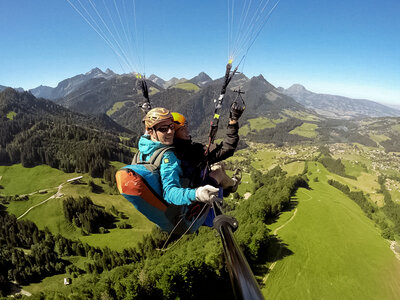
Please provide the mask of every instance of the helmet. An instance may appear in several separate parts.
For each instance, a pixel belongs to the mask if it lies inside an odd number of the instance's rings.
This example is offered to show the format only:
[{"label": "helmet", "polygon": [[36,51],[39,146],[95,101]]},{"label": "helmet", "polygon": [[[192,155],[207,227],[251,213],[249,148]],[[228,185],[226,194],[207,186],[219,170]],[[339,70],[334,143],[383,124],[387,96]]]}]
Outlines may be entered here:
[{"label": "helmet", "polygon": [[143,120],[146,128],[151,128],[160,123],[166,120],[171,119],[171,121],[173,121],[173,117],[169,110],[165,108],[163,108],[158,107],[150,110],[146,115]]},{"label": "helmet", "polygon": [[175,130],[176,130],[188,124],[185,117],[181,114],[177,112],[172,112],[173,120],[175,124]]}]

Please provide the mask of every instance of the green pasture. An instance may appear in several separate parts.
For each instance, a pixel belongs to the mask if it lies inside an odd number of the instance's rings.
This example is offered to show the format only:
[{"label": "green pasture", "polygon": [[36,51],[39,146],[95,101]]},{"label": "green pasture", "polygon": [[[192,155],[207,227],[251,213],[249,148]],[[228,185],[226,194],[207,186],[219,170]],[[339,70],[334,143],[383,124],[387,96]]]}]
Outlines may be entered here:
[{"label": "green pasture", "polygon": [[249,132],[253,131],[257,131],[268,128],[272,128],[276,127],[276,125],[274,121],[270,119],[263,117],[260,117],[256,118],[247,120],[247,123],[239,129],[239,135],[242,136],[246,136]]},{"label": "green pasture", "polygon": [[279,113],[280,118],[278,119],[274,119],[272,120],[275,124],[282,123],[288,120],[288,117],[286,115],[280,114]]},{"label": "green pasture", "polygon": [[301,174],[303,172],[305,164],[305,162],[301,161],[296,161],[291,163],[283,165],[282,168],[282,169],[288,173],[287,175],[289,176],[293,176]]},{"label": "green pasture", "polygon": [[37,194],[31,195],[29,196],[29,200],[21,201],[12,201],[11,200],[9,204],[7,204],[7,209],[9,213],[13,214],[17,217],[18,217],[25,213],[29,208],[38,204],[47,199],[53,195],[57,192],[57,188],[53,188],[55,189],[49,189],[47,194]]},{"label": "green pasture", "polygon": [[[278,221],[270,226],[272,232],[284,225],[276,234],[292,253],[278,261],[268,276],[262,291],[266,299],[400,299],[400,264],[389,247],[389,243],[380,236],[380,232],[355,203],[338,190],[328,185],[326,181],[328,173],[320,164],[309,162],[309,169],[313,175],[309,177],[311,190],[299,189],[294,200],[298,201],[296,215],[289,221],[294,213],[294,209],[281,215]],[[319,182],[314,182],[315,175],[319,177]]]},{"label": "green pasture", "polygon": [[364,192],[371,200],[371,201],[379,206],[384,206],[383,194],[377,192],[380,188],[378,183],[378,179],[377,174],[366,173],[361,171],[356,164],[354,170],[351,169],[351,165],[345,164],[346,168],[346,173],[349,175],[357,176],[356,180],[345,177],[340,176],[332,173],[328,175],[328,179],[332,179],[342,183],[348,185],[350,189],[355,191],[360,190]]},{"label": "green pasture", "polygon": [[[357,153],[350,148],[343,153],[335,153],[335,155],[333,155],[333,158],[338,159],[352,161],[365,165],[367,168],[371,168],[372,164],[372,161],[368,158],[362,155]],[[376,148],[369,147],[359,144],[355,143],[354,145],[356,145],[362,152],[367,153],[371,151],[372,150],[376,150]]]},{"label": "green pasture", "polygon": [[313,138],[317,136],[317,132],[315,131],[318,127],[318,125],[310,123],[303,123],[302,125],[297,127],[288,133],[293,134],[294,134],[305,137],[312,138]]},{"label": "green pasture", "polygon": [[374,134],[370,133],[369,136],[372,140],[379,144],[379,143],[390,139],[390,138],[384,135]]},{"label": "green pasture", "polygon": [[310,114],[306,112],[300,111],[294,111],[286,109],[282,112],[288,116],[302,120],[307,121],[318,121],[320,120],[317,116]]},{"label": "green pasture", "polygon": [[254,119],[249,119],[248,121],[250,125],[251,130],[258,131],[262,129],[268,128],[272,128],[276,127],[276,124],[271,120],[267,118],[263,117],[259,117]]},{"label": "green pasture", "polygon": [[160,90],[156,88],[151,86],[149,89],[149,95],[151,96],[157,94],[159,91],[160,93]]},{"label": "green pasture", "polygon": [[346,174],[351,176],[358,177],[364,172],[367,172],[366,168],[361,163],[353,161],[346,160],[342,160],[342,162],[345,167],[345,172]]},{"label": "green pasture", "polygon": [[400,204],[400,191],[398,190],[394,190],[390,191],[391,196],[393,201],[399,204]]},{"label": "green pasture", "polygon": [[[71,276],[66,273],[60,274],[49,277],[44,278],[41,282],[36,283],[32,283],[26,286],[23,286],[23,289],[33,294],[38,294],[44,290],[49,291],[56,291],[65,295],[71,294],[73,290],[73,284],[71,285],[64,286],[64,278],[66,277],[71,278]],[[48,295],[49,299],[61,299],[55,295]],[[79,280],[79,278],[72,278],[72,283],[74,283],[74,280]]]},{"label": "green pasture", "polygon": [[77,173],[65,173],[57,169],[52,168],[46,165],[42,165],[31,168],[25,168],[20,164],[16,164],[11,166],[0,166],[0,176],[2,176],[0,183],[4,188],[0,190],[0,193],[6,195],[17,195],[27,194],[45,189],[55,188],[60,184],[67,181],[67,180],[82,175]]},{"label": "green pasture", "polygon": [[9,111],[11,112],[8,112],[6,116],[9,120],[13,120],[13,119],[17,114],[17,113],[13,111]]},{"label": "green pasture", "polygon": [[133,101],[129,101],[131,100],[127,101],[123,101],[115,102],[112,108],[107,111],[106,114],[109,116],[116,112],[122,108],[123,108],[126,103],[131,102],[133,103]]},{"label": "green pasture", "polygon": [[250,127],[250,125],[248,124],[243,125],[245,126],[240,126],[239,131],[239,135],[243,137],[243,136],[247,136],[251,130]]},{"label": "green pasture", "polygon": [[252,155],[252,160],[251,165],[258,170],[262,172],[267,170],[272,167],[270,166],[276,165],[277,159],[277,157],[281,155],[280,151],[275,151],[271,149],[263,149],[258,151],[256,151],[258,152]]},{"label": "green pasture", "polygon": [[[83,174],[83,178],[79,184],[65,183],[61,189],[62,197],[51,199],[43,204],[33,209],[25,216],[21,219],[28,219],[32,221],[41,229],[48,227],[51,232],[55,234],[59,233],[68,238],[75,239],[79,239],[93,246],[103,247],[107,246],[114,250],[121,250],[127,247],[134,247],[142,239],[143,235],[150,233],[154,225],[141,214],[122,196],[118,194],[114,194],[109,186],[101,179],[89,177],[87,174]],[[7,167],[0,167],[2,176],[1,183],[4,188],[1,190],[3,194],[9,195],[29,193],[32,191],[47,190],[46,194],[36,194],[29,196],[29,200],[25,201],[11,201],[7,209],[11,214],[15,214],[17,217],[21,215],[31,207],[54,195],[57,191],[58,185],[64,182],[68,179],[78,176],[80,174],[67,174],[47,166],[40,166],[33,168],[23,168],[20,164]],[[109,211],[113,205],[119,212],[125,213],[126,219],[119,221],[128,223],[133,228],[125,229],[111,229],[109,233],[103,234],[92,234],[88,236],[82,236],[79,228],[76,228],[65,220],[63,210],[63,201],[68,196],[72,196],[76,198],[80,196],[89,196],[95,204],[100,205]],[[90,180],[103,189],[103,193],[92,193],[87,183]],[[124,164],[117,162],[111,162],[116,167],[123,166]],[[37,179],[33,182],[29,178]]]},{"label": "green pasture", "polygon": [[182,89],[184,90],[197,92],[200,88],[195,84],[187,82],[182,82],[184,83],[179,83],[174,86],[174,88]]}]

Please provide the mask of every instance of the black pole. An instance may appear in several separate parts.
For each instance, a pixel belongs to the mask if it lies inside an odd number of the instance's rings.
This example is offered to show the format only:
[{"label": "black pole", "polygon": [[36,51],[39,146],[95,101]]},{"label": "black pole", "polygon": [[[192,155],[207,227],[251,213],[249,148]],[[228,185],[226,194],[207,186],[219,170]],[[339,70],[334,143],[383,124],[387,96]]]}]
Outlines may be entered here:
[{"label": "black pole", "polygon": [[216,216],[214,220],[214,228],[218,231],[222,241],[224,252],[233,289],[236,300],[237,299],[251,300],[264,299],[262,293],[245,257],[236,242],[231,229],[235,230],[238,226],[238,223],[236,219],[230,216],[227,216],[222,213],[218,205],[213,205]]}]

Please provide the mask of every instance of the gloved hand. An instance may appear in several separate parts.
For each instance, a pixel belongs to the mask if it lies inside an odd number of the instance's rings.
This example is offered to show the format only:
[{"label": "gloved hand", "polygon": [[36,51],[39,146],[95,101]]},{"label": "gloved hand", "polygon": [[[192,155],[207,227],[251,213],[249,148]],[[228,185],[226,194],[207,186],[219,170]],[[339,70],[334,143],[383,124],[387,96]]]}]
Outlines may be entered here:
[{"label": "gloved hand", "polygon": [[236,102],[233,102],[230,108],[230,114],[229,118],[232,120],[238,121],[238,120],[241,116],[245,108],[245,106],[244,105],[240,105]]},{"label": "gloved hand", "polygon": [[219,189],[210,185],[204,185],[206,186],[202,186],[196,189],[196,200],[203,202],[212,203],[217,197]]}]

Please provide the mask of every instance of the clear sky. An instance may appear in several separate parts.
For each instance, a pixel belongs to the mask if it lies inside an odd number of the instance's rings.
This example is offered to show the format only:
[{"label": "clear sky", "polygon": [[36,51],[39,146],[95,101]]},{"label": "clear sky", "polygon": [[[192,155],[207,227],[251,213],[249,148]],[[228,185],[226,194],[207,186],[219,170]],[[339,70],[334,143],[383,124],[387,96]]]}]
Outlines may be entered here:
[{"label": "clear sky", "polygon": [[[400,105],[400,0],[281,0],[248,53],[240,68],[249,77],[261,74],[273,85],[286,88],[295,83],[300,83],[313,92],[334,94]],[[29,89],[41,85],[56,86],[61,80],[86,72],[95,67],[104,70],[108,68],[117,73],[125,72],[112,50],[70,5],[67,0],[0,0],[0,85]],[[228,57],[228,11],[227,0],[136,0],[137,9],[135,18],[140,38],[136,39],[143,54],[137,56],[146,62],[142,71],[148,76],[153,73],[166,80],[174,76],[190,78],[203,71],[215,79],[223,76]],[[97,2],[119,3],[121,0],[90,0]],[[238,6],[246,0],[235,0]]]}]

